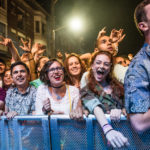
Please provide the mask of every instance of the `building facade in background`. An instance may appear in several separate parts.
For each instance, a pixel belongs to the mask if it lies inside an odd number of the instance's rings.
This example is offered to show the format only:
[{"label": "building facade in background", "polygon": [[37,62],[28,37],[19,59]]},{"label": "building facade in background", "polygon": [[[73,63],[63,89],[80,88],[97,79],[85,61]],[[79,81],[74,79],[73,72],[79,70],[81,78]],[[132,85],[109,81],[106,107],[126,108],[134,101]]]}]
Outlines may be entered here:
[{"label": "building facade in background", "polygon": [[[23,53],[19,46],[21,43],[20,39],[23,38],[24,40],[28,40],[31,39],[32,43],[37,42],[43,44],[46,48],[48,44],[47,35],[47,27],[46,21],[47,23],[48,13],[34,0],[14,0],[16,1],[8,0],[0,0],[0,35],[7,37],[12,39],[20,55]],[[11,57],[6,47],[0,45],[0,56],[5,57]],[[49,55],[48,49],[47,49],[45,54]]]}]

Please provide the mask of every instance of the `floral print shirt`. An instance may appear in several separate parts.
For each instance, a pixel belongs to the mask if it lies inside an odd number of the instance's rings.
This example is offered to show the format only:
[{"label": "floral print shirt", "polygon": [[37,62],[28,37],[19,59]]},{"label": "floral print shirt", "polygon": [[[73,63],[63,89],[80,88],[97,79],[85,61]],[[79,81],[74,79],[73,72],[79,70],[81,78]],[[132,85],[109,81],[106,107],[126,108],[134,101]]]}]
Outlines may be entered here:
[{"label": "floral print shirt", "polygon": [[125,81],[124,85],[125,91],[125,106],[128,114],[129,113],[142,113],[147,112],[150,106],[150,45],[146,44],[144,44],[144,46],[142,48],[134,58],[130,64],[125,77]]},{"label": "floral print shirt", "polygon": [[20,93],[16,87],[12,88],[10,88],[7,92],[5,102],[6,100],[6,105],[9,111],[9,112],[14,111],[15,111],[20,115],[25,115],[32,114],[32,111],[36,110],[35,109],[36,92],[36,88],[32,86],[29,86],[24,94]]}]

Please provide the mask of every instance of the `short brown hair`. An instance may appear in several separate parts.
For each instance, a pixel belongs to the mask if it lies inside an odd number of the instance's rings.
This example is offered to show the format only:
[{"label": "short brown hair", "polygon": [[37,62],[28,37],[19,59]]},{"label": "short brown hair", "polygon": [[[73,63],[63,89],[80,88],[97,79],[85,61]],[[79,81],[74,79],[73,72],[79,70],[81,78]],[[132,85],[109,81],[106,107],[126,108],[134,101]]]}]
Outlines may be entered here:
[{"label": "short brown hair", "polygon": [[147,19],[146,14],[144,8],[146,5],[150,4],[150,0],[145,0],[143,1],[137,5],[136,9],[135,7],[134,16],[134,20],[137,28],[139,31],[138,24],[140,22],[145,21],[146,23]]}]

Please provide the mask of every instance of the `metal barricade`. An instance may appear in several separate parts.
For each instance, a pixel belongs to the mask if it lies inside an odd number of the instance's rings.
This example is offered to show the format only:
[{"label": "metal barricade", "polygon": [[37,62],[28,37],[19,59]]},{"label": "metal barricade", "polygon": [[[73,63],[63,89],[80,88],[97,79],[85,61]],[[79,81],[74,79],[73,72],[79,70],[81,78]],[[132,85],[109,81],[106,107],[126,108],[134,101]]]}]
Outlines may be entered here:
[{"label": "metal barricade", "polygon": [[2,117],[0,121],[0,150],[49,150],[51,146],[50,147],[49,121],[48,116],[18,116],[11,120],[7,120],[6,117]]},{"label": "metal barricade", "polygon": [[[70,120],[69,116],[59,115],[53,115],[51,116],[16,116],[13,120],[9,120],[5,117],[1,117],[0,122],[0,150],[108,150],[112,148],[108,143],[105,137],[101,128],[92,114],[88,118],[84,117],[85,118],[81,121]],[[109,117],[110,116],[106,115],[107,119],[112,125],[114,129],[123,133],[129,140],[130,146],[122,148],[120,149],[125,150],[150,150],[150,130],[144,133],[139,135],[133,130],[130,124],[123,115],[120,122],[111,122]]]}]

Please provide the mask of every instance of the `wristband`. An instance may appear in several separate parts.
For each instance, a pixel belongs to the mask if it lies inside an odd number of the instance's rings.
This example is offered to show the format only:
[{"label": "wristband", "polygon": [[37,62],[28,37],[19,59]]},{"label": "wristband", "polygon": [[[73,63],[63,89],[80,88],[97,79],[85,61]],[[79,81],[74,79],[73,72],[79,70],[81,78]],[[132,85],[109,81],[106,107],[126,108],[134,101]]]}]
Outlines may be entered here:
[{"label": "wristband", "polygon": [[104,124],[102,128],[104,133],[105,135],[109,130],[113,129],[111,125],[109,124],[105,124],[105,126]]},{"label": "wristband", "polygon": [[110,131],[115,130],[113,128],[109,130],[105,133],[105,137]]}]

